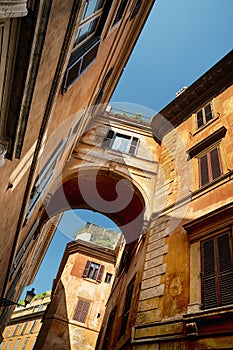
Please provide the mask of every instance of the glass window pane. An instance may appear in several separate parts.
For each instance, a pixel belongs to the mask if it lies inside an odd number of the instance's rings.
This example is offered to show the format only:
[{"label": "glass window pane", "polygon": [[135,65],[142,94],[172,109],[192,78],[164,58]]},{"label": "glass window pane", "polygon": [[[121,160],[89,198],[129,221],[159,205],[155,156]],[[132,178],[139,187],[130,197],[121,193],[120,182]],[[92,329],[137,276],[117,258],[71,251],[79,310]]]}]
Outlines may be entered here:
[{"label": "glass window pane", "polygon": [[212,109],[210,104],[206,105],[204,109],[205,111],[205,116],[206,122],[207,122],[212,119],[213,115],[212,114]]},{"label": "glass window pane", "polygon": [[103,6],[104,0],[88,0],[86,4],[83,12],[83,16],[82,18],[84,19],[88,17],[94,13],[98,10]]},{"label": "glass window pane", "polygon": [[197,127],[199,128],[204,124],[203,119],[203,113],[201,109],[197,114]]},{"label": "glass window pane", "polygon": [[112,145],[112,149],[117,150],[123,152],[127,152],[130,141],[130,137],[127,137],[123,135],[118,134],[117,133]]}]

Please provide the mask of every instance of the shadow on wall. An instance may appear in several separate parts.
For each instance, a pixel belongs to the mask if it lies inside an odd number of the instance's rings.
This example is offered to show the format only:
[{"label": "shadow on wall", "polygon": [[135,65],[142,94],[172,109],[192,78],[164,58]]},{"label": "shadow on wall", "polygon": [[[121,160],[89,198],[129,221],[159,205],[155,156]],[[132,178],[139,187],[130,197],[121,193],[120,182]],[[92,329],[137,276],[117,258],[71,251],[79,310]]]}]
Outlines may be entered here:
[{"label": "shadow on wall", "polygon": [[38,336],[37,340],[33,349],[36,350],[51,350],[56,349],[63,350],[67,350],[71,349],[68,320],[67,305],[65,291],[65,289],[62,282],[60,280],[57,284],[55,289],[52,293],[51,301],[47,308],[47,309],[42,320],[43,323]]}]

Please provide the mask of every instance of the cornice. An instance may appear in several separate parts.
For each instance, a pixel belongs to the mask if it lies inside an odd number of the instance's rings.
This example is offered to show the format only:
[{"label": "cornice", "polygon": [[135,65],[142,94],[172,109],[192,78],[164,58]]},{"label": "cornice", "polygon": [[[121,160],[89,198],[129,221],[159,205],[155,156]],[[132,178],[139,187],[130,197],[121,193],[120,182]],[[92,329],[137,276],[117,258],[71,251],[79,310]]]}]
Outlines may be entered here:
[{"label": "cornice", "polygon": [[8,18],[21,17],[26,16],[28,12],[27,9],[27,0],[0,0],[0,18]]},{"label": "cornice", "polygon": [[[152,129],[158,133],[161,138],[169,131],[171,127],[176,127],[183,122],[199,109],[204,104],[217,95],[229,87],[233,82],[233,49],[229,53],[197,80],[156,115],[152,118]],[[167,122],[170,126],[170,128],[167,127]],[[163,120],[162,124],[159,120]]]}]

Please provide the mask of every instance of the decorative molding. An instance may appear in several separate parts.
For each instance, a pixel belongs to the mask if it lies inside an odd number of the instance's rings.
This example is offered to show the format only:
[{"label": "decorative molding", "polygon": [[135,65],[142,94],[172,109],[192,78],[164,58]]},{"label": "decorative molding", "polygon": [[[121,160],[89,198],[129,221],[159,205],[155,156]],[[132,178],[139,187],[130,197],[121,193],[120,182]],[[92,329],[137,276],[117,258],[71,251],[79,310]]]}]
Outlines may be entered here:
[{"label": "decorative molding", "polygon": [[22,17],[26,16],[28,12],[27,9],[27,0],[0,0],[0,18],[5,18]]}]

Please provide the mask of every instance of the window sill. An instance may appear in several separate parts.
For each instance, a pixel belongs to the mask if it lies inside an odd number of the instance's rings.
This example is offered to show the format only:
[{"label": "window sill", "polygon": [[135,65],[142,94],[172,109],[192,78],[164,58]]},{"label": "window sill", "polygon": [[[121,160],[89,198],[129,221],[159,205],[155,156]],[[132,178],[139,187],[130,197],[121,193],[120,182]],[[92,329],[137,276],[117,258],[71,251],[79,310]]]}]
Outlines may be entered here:
[{"label": "window sill", "polygon": [[215,308],[200,310],[196,312],[193,312],[188,314],[184,314],[183,317],[185,321],[189,321],[192,320],[192,321],[196,320],[200,320],[205,319],[205,320],[209,319],[213,319],[218,318],[222,315],[223,316],[233,316],[233,304],[229,304],[231,305],[217,307]]},{"label": "window sill", "polygon": [[228,172],[220,176],[214,180],[205,185],[198,189],[192,192],[192,200],[194,200],[210,191],[210,189],[212,190],[224,184],[232,179],[233,171],[233,170],[229,170]]},{"label": "window sill", "polygon": [[87,281],[92,283],[97,284],[102,283],[100,282],[99,282],[93,279],[87,277],[83,277],[83,279]]},{"label": "window sill", "polygon": [[211,124],[215,122],[215,121],[219,119],[220,114],[218,113],[217,112],[217,117],[215,117],[205,124],[196,130],[192,135],[193,136],[194,136],[200,132]]}]

